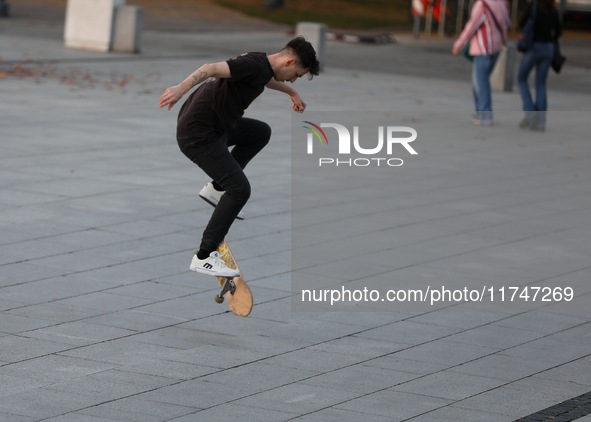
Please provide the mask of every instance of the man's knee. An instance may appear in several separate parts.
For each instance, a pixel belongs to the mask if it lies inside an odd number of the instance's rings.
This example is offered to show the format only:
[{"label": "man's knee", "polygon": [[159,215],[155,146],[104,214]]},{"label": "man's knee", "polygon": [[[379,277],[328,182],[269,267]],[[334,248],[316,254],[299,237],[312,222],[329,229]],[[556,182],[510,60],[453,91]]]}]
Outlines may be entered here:
[{"label": "man's knee", "polygon": [[259,137],[261,144],[266,145],[269,141],[271,137],[272,131],[271,127],[266,123],[264,122],[260,122],[259,133],[260,133],[260,137]]},{"label": "man's knee", "polygon": [[250,197],[251,193],[251,188],[250,183],[246,180],[239,185],[235,188],[226,190],[226,192],[232,199],[238,203],[245,204]]}]

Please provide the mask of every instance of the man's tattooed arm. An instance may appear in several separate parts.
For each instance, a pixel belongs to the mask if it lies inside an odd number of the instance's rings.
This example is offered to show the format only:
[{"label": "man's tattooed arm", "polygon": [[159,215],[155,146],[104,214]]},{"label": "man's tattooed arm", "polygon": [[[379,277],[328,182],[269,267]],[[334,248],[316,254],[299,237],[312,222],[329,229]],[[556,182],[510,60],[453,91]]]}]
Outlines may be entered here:
[{"label": "man's tattooed arm", "polygon": [[192,74],[193,81],[192,81],[190,86],[191,88],[197,85],[207,79],[209,75],[206,71],[202,70],[197,70],[196,72]]},{"label": "man's tattooed arm", "polygon": [[161,96],[159,106],[161,107],[168,106],[169,111],[182,96],[195,86],[203,82],[210,77],[225,78],[231,78],[231,73],[227,62],[220,62],[213,64],[206,64],[202,66],[178,85],[167,88],[164,94]]}]

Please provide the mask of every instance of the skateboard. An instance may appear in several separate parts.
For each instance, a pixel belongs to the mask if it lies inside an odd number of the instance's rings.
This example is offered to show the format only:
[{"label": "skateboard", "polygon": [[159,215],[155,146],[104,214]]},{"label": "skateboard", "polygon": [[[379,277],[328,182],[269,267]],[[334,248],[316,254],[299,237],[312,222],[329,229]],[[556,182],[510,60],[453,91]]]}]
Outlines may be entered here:
[{"label": "skateboard", "polygon": [[221,258],[229,268],[235,269],[240,272],[240,276],[236,277],[217,277],[219,283],[222,289],[220,293],[214,297],[217,303],[224,303],[224,298],[227,300],[230,310],[237,315],[241,317],[245,317],[249,315],[253,306],[253,297],[251,292],[245,281],[233,255],[226,241],[224,239],[220,244],[217,250]]}]

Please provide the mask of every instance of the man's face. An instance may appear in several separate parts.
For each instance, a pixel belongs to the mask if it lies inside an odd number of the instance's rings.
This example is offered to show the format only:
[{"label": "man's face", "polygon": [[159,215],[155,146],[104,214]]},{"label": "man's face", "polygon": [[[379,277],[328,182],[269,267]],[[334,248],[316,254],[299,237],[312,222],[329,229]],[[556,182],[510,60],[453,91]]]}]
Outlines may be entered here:
[{"label": "man's face", "polygon": [[288,81],[292,83],[309,72],[309,69],[299,67],[294,59],[290,58],[285,60],[283,67],[275,74],[275,79],[280,82],[286,82]]}]

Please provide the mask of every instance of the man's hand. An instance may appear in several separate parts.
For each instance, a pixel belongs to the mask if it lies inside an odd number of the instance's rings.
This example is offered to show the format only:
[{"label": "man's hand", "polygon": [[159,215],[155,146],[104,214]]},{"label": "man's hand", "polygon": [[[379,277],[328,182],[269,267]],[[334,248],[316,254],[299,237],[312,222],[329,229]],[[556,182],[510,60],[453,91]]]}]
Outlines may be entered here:
[{"label": "man's hand", "polygon": [[178,85],[166,89],[165,93],[160,97],[159,107],[161,108],[167,105],[169,110],[177,103],[184,94],[183,89]]},{"label": "man's hand", "polygon": [[299,95],[300,94],[296,94],[291,96],[290,97],[292,101],[292,106],[293,110],[299,113],[301,113],[305,110],[306,106],[306,104]]},{"label": "man's hand", "polygon": [[458,55],[460,51],[456,48],[454,48],[456,47],[452,48],[452,54],[454,55]]}]

